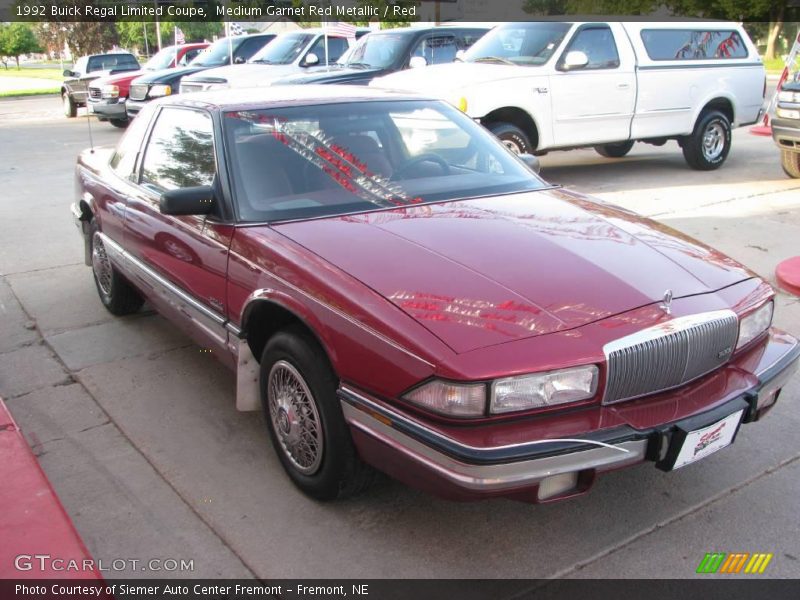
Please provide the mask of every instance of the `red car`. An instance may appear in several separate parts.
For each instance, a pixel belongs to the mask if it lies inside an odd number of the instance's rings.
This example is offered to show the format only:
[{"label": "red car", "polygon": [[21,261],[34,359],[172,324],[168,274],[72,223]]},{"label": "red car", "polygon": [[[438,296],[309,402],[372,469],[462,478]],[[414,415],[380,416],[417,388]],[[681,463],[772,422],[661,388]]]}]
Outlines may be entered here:
[{"label": "red car", "polygon": [[141,70],[126,72],[96,79],[90,83],[88,89],[87,104],[89,111],[94,113],[100,121],[108,121],[114,126],[123,128],[128,126],[128,117],[126,113],[126,103],[129,93],[129,88],[132,81],[143,74],[184,65],[196,57],[209,43],[203,42],[164,47],[144,64]]},{"label": "red car", "polygon": [[648,461],[665,470],[681,467],[731,444],[740,425],[757,421],[771,408],[799,361],[798,340],[771,327],[774,292],[766,282],[728,257],[661,224],[543,181],[529,166],[535,159],[515,156],[471,119],[444,102],[350,86],[284,86],[167,97],[147,105],[114,151],[85,153],[78,159],[74,214],[103,304],[117,316],[138,310],[145,299],[236,372],[238,409],[264,409],[272,442],[290,479],[317,500],[342,497],[365,489],[377,468],[406,483],[457,500],[502,495],[535,503],[585,493],[600,472]]}]

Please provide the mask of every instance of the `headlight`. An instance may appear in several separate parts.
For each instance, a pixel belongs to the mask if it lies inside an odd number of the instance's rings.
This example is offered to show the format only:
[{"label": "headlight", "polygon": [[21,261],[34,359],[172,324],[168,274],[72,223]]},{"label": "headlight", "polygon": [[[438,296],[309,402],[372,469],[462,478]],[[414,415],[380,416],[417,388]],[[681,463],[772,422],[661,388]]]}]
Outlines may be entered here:
[{"label": "headlight", "polygon": [[776,110],[776,116],[783,118],[796,119],[800,119],[800,110],[790,109],[786,109],[779,107]]},{"label": "headlight", "polygon": [[118,86],[114,85],[103,85],[101,89],[101,98],[119,98],[119,90]]},{"label": "headlight", "polygon": [[785,91],[781,91],[778,95],[778,101],[785,102],[796,103],[800,103],[800,92]]},{"label": "headlight", "polygon": [[598,370],[596,364],[496,380],[493,384],[490,405],[490,413],[503,413],[552,406],[584,400],[593,396],[597,390]]},{"label": "headlight", "polygon": [[153,85],[148,92],[148,96],[151,98],[161,97],[171,95],[172,91],[170,85],[159,84],[157,85]]},{"label": "headlight", "polygon": [[774,308],[774,302],[770,301],[739,321],[739,337],[737,342],[736,349],[739,349],[758,337],[770,327],[772,321]]},{"label": "headlight", "polygon": [[486,403],[486,384],[459,384],[438,380],[434,380],[419,387],[406,394],[404,398],[420,406],[441,414],[460,417],[469,416],[480,416],[484,414]]}]

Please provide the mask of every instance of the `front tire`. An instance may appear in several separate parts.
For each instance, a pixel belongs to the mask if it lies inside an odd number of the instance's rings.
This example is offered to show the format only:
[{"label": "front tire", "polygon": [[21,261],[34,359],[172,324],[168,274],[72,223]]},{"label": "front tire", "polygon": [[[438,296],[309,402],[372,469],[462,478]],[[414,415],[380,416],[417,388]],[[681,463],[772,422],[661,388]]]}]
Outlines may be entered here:
[{"label": "front tire", "polygon": [[725,161],[731,148],[732,134],[730,122],[724,114],[715,110],[702,113],[699,117],[692,134],[681,139],[684,158],[690,167],[697,170],[713,170],[719,168]]},{"label": "front tire", "polygon": [[594,146],[595,151],[602,156],[608,158],[621,158],[628,154],[634,145],[634,141],[628,141],[617,143],[600,145]]},{"label": "front tire", "polygon": [[790,177],[795,178],[800,178],[800,153],[781,149],[781,161],[784,172]]},{"label": "front tire", "polygon": [[111,119],[108,121],[112,124],[111,125],[117,128],[120,128],[124,129],[128,127],[129,121],[126,119]]},{"label": "front tire", "polygon": [[268,342],[263,353],[260,366],[260,389],[264,413],[273,446],[284,469],[294,484],[308,496],[323,501],[345,498],[364,491],[373,481],[375,472],[358,457],[340,407],[336,392],[338,381],[322,349],[314,338],[300,326],[291,326],[275,334]]},{"label": "front tire", "polygon": [[108,311],[117,316],[123,316],[137,312],[144,303],[143,297],[123,278],[110,261],[98,227],[95,221],[92,221],[90,228],[91,244],[92,268],[95,282],[100,300]]},{"label": "front tire", "polygon": [[510,150],[515,154],[531,154],[535,151],[527,135],[518,127],[509,123],[499,122],[486,124],[487,129],[492,133]]},{"label": "front tire", "polygon": [[73,118],[77,116],[77,106],[73,100],[70,96],[68,92],[64,91],[62,94],[62,104],[64,115],[68,118]]}]

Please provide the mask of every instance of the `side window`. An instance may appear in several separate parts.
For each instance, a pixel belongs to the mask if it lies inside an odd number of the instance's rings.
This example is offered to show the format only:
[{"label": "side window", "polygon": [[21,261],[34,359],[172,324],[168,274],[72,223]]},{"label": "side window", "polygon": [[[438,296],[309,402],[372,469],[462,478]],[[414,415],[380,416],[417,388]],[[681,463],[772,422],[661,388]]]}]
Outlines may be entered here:
[{"label": "side window", "polygon": [[246,60],[250,59],[256,52],[266,45],[267,41],[265,37],[261,36],[245,39],[234,51],[234,57]]},{"label": "side window", "polygon": [[98,57],[90,57],[86,68],[86,72],[89,73],[102,69],[102,65],[103,65],[101,57],[97,56]]},{"label": "side window", "polygon": [[465,50],[468,49],[486,33],[486,31],[478,30],[473,31],[467,31],[463,33],[458,41],[459,49]]},{"label": "side window", "polygon": [[131,124],[119,142],[112,156],[109,164],[114,171],[119,177],[127,179],[134,179],[134,167],[136,162],[136,158],[141,147],[143,138],[150,120],[149,114],[143,111]]},{"label": "side window", "polygon": [[[331,63],[336,62],[339,58],[348,48],[348,44],[346,38],[334,37],[327,37],[328,45],[328,61]],[[313,53],[318,57],[320,64],[325,64],[326,53],[325,55],[325,36],[320,36],[312,46],[308,53]]]},{"label": "side window", "polygon": [[412,51],[412,56],[419,56],[423,57],[428,65],[437,64],[449,63],[454,61],[458,50],[455,35],[449,35],[445,36],[440,35],[423,38]]},{"label": "side window", "polygon": [[653,60],[691,60],[745,58],[749,55],[740,34],[732,30],[718,30],[714,31],[704,30],[663,29],[659,30],[642,30],[641,38],[649,57]]},{"label": "side window", "polygon": [[198,55],[202,50],[202,48],[197,48],[186,51],[179,61],[179,65],[186,65]]},{"label": "side window", "polygon": [[216,171],[213,137],[213,127],[210,115],[201,111],[176,108],[163,108],[158,116],[145,149],[140,181],[142,185],[158,193],[172,189],[206,185],[211,185]]},{"label": "side window", "polygon": [[589,59],[589,63],[583,70],[619,68],[619,57],[613,34],[608,27],[602,26],[600,27],[590,27],[582,29],[575,35],[562,56],[571,51],[583,51]]}]

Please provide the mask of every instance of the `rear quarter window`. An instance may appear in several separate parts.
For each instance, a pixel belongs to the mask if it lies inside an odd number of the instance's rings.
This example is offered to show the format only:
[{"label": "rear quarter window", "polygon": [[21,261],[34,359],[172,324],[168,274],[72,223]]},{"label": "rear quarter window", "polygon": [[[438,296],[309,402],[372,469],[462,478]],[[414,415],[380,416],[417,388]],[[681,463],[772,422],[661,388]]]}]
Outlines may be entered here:
[{"label": "rear quarter window", "polygon": [[713,30],[679,29],[668,29],[654,30],[641,30],[641,38],[650,60],[717,60],[745,58],[749,55],[743,40],[738,32],[728,29]]}]

